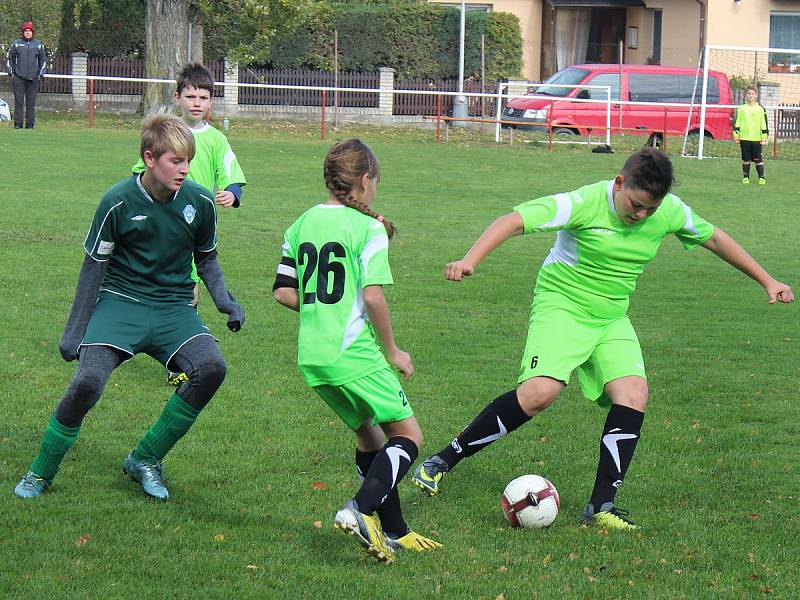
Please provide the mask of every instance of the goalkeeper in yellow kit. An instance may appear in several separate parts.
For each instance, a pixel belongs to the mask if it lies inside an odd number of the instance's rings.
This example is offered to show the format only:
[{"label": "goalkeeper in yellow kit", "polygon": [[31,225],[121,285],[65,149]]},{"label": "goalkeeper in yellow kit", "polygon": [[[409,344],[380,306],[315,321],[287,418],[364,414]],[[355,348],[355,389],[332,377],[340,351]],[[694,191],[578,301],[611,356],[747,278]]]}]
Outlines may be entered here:
[{"label": "goalkeeper in yellow kit", "polygon": [[756,87],[751,85],[746,88],[746,103],[737,107],[733,131],[733,139],[741,148],[743,178],[741,183],[750,184],[750,168],[751,162],[755,163],[759,178],[757,182],[761,185],[766,184],[764,173],[764,164],[762,154],[762,146],[766,143],[769,133],[766,109],[758,101]]}]

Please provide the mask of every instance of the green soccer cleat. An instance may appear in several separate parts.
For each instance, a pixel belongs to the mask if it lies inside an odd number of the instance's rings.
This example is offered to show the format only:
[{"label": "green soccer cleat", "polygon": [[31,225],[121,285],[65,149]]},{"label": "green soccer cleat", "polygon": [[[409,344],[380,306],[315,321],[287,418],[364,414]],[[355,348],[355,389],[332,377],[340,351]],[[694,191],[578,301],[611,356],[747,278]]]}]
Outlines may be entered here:
[{"label": "green soccer cleat", "polygon": [[386,537],[388,544],[393,550],[405,549],[420,552],[424,552],[431,551],[443,548],[442,544],[419,534],[413,531],[410,531],[404,535],[397,537],[393,537],[387,534]]},{"label": "green soccer cleat", "polygon": [[742,184],[749,184],[750,182],[750,181],[749,177],[743,177],[742,180]]},{"label": "green soccer cleat", "polygon": [[628,530],[637,530],[642,528],[632,522],[629,517],[629,512],[615,507],[612,502],[605,502],[601,506],[599,511],[595,512],[594,506],[591,503],[587,505],[582,514],[582,522],[587,525],[599,526],[607,529]]},{"label": "green soccer cleat", "polygon": [[381,529],[379,520],[372,516],[360,513],[354,500],[350,500],[335,514],[334,521],[335,528],[355,537],[364,548],[367,554],[384,563],[390,563],[394,561],[394,550],[390,545]]},{"label": "green soccer cleat", "polygon": [[759,177],[758,184],[761,185],[765,185],[766,183],[766,182],[765,178],[761,177],[760,179]]},{"label": "green soccer cleat", "polygon": [[160,461],[153,463],[137,459],[131,453],[123,460],[123,472],[134,480],[141,484],[144,492],[148,495],[159,500],[167,500],[170,494],[164,484],[163,477],[163,463]]},{"label": "green soccer cleat", "polygon": [[415,471],[412,477],[412,482],[429,496],[433,496],[439,493],[439,484],[444,475],[449,471],[449,467],[438,455],[433,455],[422,463]]},{"label": "green soccer cleat", "polygon": [[21,498],[32,498],[37,497],[44,493],[49,487],[51,482],[39,476],[32,471],[28,471],[17,485],[14,490],[15,495]]}]

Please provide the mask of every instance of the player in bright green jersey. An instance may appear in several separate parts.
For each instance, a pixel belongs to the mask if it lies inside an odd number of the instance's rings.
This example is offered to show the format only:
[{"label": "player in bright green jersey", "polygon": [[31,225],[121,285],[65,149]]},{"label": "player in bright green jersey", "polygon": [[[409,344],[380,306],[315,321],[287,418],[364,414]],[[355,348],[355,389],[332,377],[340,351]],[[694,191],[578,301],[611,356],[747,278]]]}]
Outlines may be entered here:
[{"label": "player in bright green jersey", "polygon": [[699,217],[681,199],[670,193],[674,173],[668,155],[649,147],[632,154],[615,179],[522,203],[489,226],[462,259],[446,265],[445,278],[456,282],[472,274],[485,256],[512,236],[541,232],[557,232],[556,241],[539,271],[517,387],[493,400],[449,445],[420,465],[412,481],[430,495],[438,493],[441,479],[461,461],[518,428],[555,401],[576,369],[583,395],[609,410],[600,441],[600,456],[594,486],[582,520],[615,529],[637,529],[627,513],[614,505],[615,495],[623,481],[638,441],[648,399],[647,379],[639,341],[627,316],[628,300],[645,265],[654,258],[663,239],[673,233],[687,249],[700,244],[762,285],[771,303],[793,301],[791,287],[774,279],[727,234]]},{"label": "player in bright green jersey", "polygon": [[388,306],[381,287],[393,283],[388,257],[388,244],[395,226],[372,209],[380,173],[378,159],[361,140],[349,140],[334,144],[324,160],[324,177],[330,196],[327,202],[308,209],[287,230],[273,290],[277,301],[299,313],[298,365],[305,380],[355,434],[357,443],[355,462],[362,484],[356,495],[335,514],[335,527],[356,537],[370,555],[385,563],[393,561],[395,548],[423,551],[437,549],[442,545],[410,530],[404,519],[396,487],[417,456],[423,437],[403,389],[390,364],[409,379],[415,371],[410,355],[396,346]]},{"label": "player in bright green jersey", "polygon": [[740,145],[742,160],[742,166],[743,176],[742,183],[750,184],[750,162],[755,163],[760,185],[766,184],[765,175],[765,170],[762,153],[762,147],[767,141],[769,134],[766,109],[758,101],[758,92],[755,86],[751,85],[746,88],[746,103],[737,107],[733,131],[733,140]]},{"label": "player in bright green jersey", "polygon": [[14,491],[21,498],[37,497],[49,488],[67,451],[76,442],[84,418],[99,399],[112,371],[138,353],[147,353],[170,369],[184,371],[188,376],[168,401],[161,415],[123,462],[123,469],[149,496],[166,501],[169,494],[163,480],[162,460],[170,449],[185,435],[225,379],[226,365],[216,341],[192,305],[194,283],[190,277],[192,258],[219,311],[229,315],[228,328],[237,332],[245,321],[241,307],[228,291],[216,252],[216,212],[214,200],[206,189],[185,179],[194,150],[194,137],[178,117],[160,115],[144,120],[140,152],[146,165],[146,171],[111,186],[102,199],[84,243],[85,255],[72,307],[58,350],[66,361],[80,360],[73,379],[49,420],[39,453]]},{"label": "player in bright green jersey", "polygon": [[[182,118],[190,129],[195,139],[196,152],[191,164],[187,179],[194,181],[213,192],[218,206],[239,208],[246,180],[240,165],[225,135],[205,120],[212,106],[214,86],[213,77],[208,69],[202,65],[197,63],[185,66],[178,76],[176,82],[175,102],[180,111]],[[132,173],[142,173],[145,169],[145,165],[141,157],[132,168]],[[200,281],[197,272],[193,265],[192,277],[196,284]],[[199,288],[195,286],[195,305]]]}]

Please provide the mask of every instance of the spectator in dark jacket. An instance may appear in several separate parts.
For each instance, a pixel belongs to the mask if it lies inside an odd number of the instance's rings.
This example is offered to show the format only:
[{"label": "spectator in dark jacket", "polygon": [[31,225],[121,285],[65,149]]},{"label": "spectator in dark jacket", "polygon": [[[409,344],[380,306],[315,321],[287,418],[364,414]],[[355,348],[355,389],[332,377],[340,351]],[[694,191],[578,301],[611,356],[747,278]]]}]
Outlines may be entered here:
[{"label": "spectator in dark jacket", "polygon": [[[23,125],[23,114],[25,114],[25,128],[33,128],[35,120],[35,103],[39,79],[43,77],[46,60],[45,48],[41,41],[34,38],[35,32],[34,24],[28,21],[21,24],[22,37],[15,40],[11,45],[7,54],[7,64],[9,73],[12,78],[12,87],[14,95],[14,127],[20,129]],[[23,101],[25,105],[25,113],[23,113]]]}]

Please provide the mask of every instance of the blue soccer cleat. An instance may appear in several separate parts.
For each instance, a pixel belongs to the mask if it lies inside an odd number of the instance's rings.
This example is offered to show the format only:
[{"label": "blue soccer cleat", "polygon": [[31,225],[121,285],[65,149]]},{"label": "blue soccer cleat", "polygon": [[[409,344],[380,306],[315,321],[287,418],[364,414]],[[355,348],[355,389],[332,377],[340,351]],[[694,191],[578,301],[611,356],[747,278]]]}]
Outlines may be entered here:
[{"label": "blue soccer cleat", "polygon": [[153,463],[137,459],[131,453],[123,460],[123,472],[134,480],[141,484],[144,492],[148,495],[159,500],[167,500],[170,494],[164,484],[163,477],[163,463],[160,461]]},{"label": "blue soccer cleat", "polygon": [[52,482],[38,476],[38,475],[32,471],[28,471],[17,485],[14,490],[15,495],[21,498],[32,498],[37,497],[44,493],[49,487]]}]

